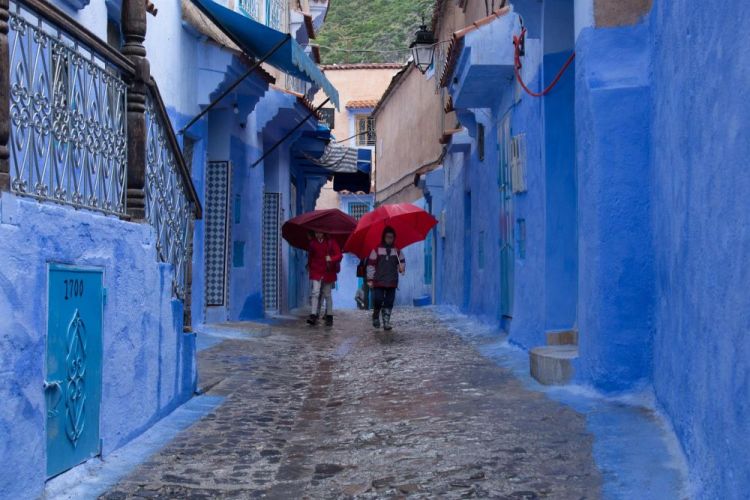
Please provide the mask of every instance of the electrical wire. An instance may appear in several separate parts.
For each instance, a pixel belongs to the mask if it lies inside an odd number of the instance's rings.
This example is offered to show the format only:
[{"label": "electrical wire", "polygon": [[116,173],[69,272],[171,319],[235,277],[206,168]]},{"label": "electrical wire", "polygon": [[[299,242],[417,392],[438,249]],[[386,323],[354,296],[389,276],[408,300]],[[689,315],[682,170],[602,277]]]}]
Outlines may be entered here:
[{"label": "electrical wire", "polygon": [[520,35],[512,37],[515,48],[514,59],[514,73],[519,83],[525,92],[534,97],[541,97],[547,95],[557,84],[567,69],[575,58],[576,53],[574,51],[564,64],[556,76],[550,84],[540,92],[535,92],[529,89],[524,82],[520,73],[520,69],[522,68],[521,57],[521,47],[524,43],[525,36],[527,31],[525,27],[522,27]]}]

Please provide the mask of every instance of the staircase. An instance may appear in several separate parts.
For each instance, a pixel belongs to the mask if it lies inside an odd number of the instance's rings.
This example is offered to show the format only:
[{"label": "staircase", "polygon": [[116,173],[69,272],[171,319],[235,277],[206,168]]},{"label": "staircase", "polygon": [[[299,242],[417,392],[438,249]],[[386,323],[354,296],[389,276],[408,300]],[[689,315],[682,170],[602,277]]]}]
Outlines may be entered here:
[{"label": "staircase", "polygon": [[574,371],[573,364],[574,360],[578,358],[578,330],[547,331],[547,345],[531,349],[529,353],[531,376],[543,385],[563,385],[569,383],[573,376]]}]

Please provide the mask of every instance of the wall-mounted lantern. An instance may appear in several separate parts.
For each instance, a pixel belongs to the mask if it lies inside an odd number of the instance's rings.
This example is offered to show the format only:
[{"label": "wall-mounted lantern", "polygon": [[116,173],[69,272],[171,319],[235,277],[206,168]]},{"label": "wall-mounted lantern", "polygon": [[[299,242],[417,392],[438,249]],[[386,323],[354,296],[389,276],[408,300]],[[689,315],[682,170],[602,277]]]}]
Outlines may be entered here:
[{"label": "wall-mounted lantern", "polygon": [[436,42],[433,31],[427,29],[424,19],[420,28],[415,34],[415,38],[410,47],[414,63],[421,73],[425,74],[433,62]]}]

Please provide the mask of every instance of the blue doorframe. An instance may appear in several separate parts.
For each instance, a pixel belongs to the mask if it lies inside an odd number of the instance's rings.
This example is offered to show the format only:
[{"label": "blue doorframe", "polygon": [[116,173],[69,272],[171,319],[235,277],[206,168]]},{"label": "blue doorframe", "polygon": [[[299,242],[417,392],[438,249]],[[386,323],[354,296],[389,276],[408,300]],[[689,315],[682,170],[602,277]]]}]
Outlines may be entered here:
[{"label": "blue doorframe", "polygon": [[103,274],[101,270],[79,268],[54,264],[49,266],[48,315],[46,374],[44,386],[47,417],[46,423],[47,445],[47,476],[51,477],[71,468],[100,453],[99,422],[102,376],[102,338]]}]

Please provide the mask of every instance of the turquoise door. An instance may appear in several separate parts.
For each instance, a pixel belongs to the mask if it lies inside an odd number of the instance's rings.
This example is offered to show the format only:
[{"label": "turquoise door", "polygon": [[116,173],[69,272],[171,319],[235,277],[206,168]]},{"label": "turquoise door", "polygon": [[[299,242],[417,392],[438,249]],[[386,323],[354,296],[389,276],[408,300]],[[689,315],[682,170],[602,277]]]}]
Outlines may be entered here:
[{"label": "turquoise door", "polygon": [[103,299],[101,271],[80,269],[64,266],[52,265],[49,271],[49,287],[46,378],[44,385],[47,415],[47,476],[51,477],[67,470],[100,453],[99,421],[102,369],[102,311]]},{"label": "turquoise door", "polygon": [[506,318],[512,318],[513,311],[514,246],[512,196],[512,188],[510,162],[510,144],[511,140],[510,127],[510,117],[506,117],[499,128],[500,164],[499,168],[500,214],[500,255],[501,315]]}]

